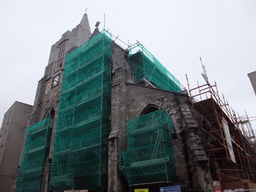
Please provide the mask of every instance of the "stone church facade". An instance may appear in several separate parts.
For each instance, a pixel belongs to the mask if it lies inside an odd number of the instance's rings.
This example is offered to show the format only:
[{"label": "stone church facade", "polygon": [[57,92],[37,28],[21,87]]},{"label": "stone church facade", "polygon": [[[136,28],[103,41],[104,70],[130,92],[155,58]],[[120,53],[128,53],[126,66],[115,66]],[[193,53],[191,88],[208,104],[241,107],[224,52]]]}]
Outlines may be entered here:
[{"label": "stone church facade", "polygon": [[[127,149],[127,138],[126,134],[127,130],[127,119],[131,119],[139,116],[148,109],[148,113],[158,110],[164,111],[172,121],[175,132],[175,138],[172,145],[173,149],[175,166],[175,178],[172,182],[165,180],[159,182],[159,186],[178,185],[184,186],[187,188],[193,188],[198,187],[203,190],[207,191],[211,191],[212,187],[212,182],[209,171],[207,157],[200,143],[200,139],[197,135],[198,127],[194,119],[190,108],[188,95],[186,91],[177,92],[165,90],[156,87],[146,80],[140,83],[134,83],[134,74],[126,57],[128,52],[113,42],[112,48],[111,93],[111,115],[110,119],[111,125],[108,140],[108,164],[107,181],[104,181],[106,186],[105,190],[110,192],[117,191],[127,191],[136,187],[128,184],[126,180],[120,171],[120,153]],[[54,44],[51,49],[49,61],[45,71],[44,77],[39,81],[33,109],[28,121],[28,127],[33,125],[49,117],[52,119],[52,129],[49,149],[46,156],[42,174],[42,179],[40,189],[42,191],[48,191],[50,187],[51,166],[52,162],[54,147],[55,135],[61,91],[66,56],[81,45],[90,39],[92,35],[87,16],[85,13],[79,25],[71,31],[67,31],[62,35],[61,39]],[[143,186],[150,187],[150,181]]]},{"label": "stone church facade", "polygon": [[[39,81],[33,109],[28,121],[28,129],[22,157],[20,173],[17,180],[16,191],[61,191],[70,189],[79,190],[119,192],[146,188],[150,191],[159,191],[161,187],[177,185],[181,187],[183,191],[214,191],[213,180],[210,168],[209,157],[202,143],[200,123],[195,117],[203,116],[194,110],[189,94],[168,71],[145,49],[138,42],[136,46],[142,49],[134,54],[130,48],[125,50],[119,46],[107,31],[99,32],[98,25],[92,34],[87,16],[85,13],[80,23],[71,31],[65,32],[60,39],[52,46],[48,64],[43,78]],[[157,117],[159,121],[153,125],[154,121],[153,114]],[[140,126],[131,124],[134,122],[141,122]],[[28,161],[33,168],[25,167]],[[37,176],[30,181],[32,173]],[[32,142],[38,143],[37,147],[31,145]],[[152,126],[146,124],[153,121]],[[100,66],[101,70],[93,67]],[[168,118],[164,122],[161,118]],[[41,162],[40,166],[34,162]]]}]

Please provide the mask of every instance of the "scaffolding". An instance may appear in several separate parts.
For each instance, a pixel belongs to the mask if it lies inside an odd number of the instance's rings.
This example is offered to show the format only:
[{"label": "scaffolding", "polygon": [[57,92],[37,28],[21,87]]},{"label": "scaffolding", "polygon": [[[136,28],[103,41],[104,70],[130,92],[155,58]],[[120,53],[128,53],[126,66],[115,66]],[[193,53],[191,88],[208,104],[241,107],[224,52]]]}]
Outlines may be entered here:
[{"label": "scaffolding", "polygon": [[224,182],[230,182],[239,181],[244,184],[256,181],[256,150],[251,145],[247,137],[243,133],[243,129],[238,122],[236,115],[227,102],[224,97],[221,99],[219,95],[216,83],[210,86],[209,82],[191,89],[187,77],[188,86],[192,107],[194,112],[194,116],[201,128],[202,140],[202,144],[206,151],[209,158],[211,172],[213,180]]},{"label": "scaffolding", "polygon": [[181,91],[181,86],[179,81],[160,63],[144,46],[139,43],[137,43],[129,47],[129,52],[127,58],[127,59],[130,63],[131,64],[134,75],[134,79],[135,83],[139,83],[137,82],[143,81],[144,78],[148,80],[154,84],[155,86],[164,90],[179,92]]},{"label": "scaffolding", "polygon": [[37,123],[30,127],[28,127],[25,140],[19,174],[17,182],[16,192],[40,192],[42,179],[42,175],[45,161],[48,156],[52,129],[52,120],[49,118]]},{"label": "scaffolding", "polygon": [[125,176],[129,184],[129,185],[140,184],[155,182],[173,181],[175,176],[174,165],[174,158],[172,146],[172,142],[174,130],[172,123],[169,117],[166,113],[161,110],[156,111],[127,121],[127,129],[128,147],[126,152],[121,153],[122,157],[122,162],[120,165],[120,170]]},{"label": "scaffolding", "polygon": [[91,191],[99,191],[106,190],[107,182],[107,140],[110,130],[110,122],[109,118],[111,103],[111,68],[112,40],[111,36],[107,31],[102,31],[75,50],[66,56],[65,66],[60,101],[56,130],[50,184],[50,190],[55,192],[70,188],[73,189],[88,189]]},{"label": "scaffolding", "polygon": [[[245,110],[246,115],[244,116],[240,116],[238,115],[237,121],[238,123],[241,128],[243,134],[249,142],[250,143],[252,147],[256,147],[256,137],[253,129],[252,128],[250,121],[251,121],[248,116],[247,112]],[[253,120],[256,120],[254,119],[250,118]]]}]

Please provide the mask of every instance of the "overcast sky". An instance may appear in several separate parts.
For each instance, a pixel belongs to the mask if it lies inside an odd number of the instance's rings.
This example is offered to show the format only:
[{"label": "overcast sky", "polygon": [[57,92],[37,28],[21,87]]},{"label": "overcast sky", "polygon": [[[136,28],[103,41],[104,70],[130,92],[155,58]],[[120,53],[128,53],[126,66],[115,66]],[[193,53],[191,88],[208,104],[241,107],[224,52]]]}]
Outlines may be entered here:
[{"label": "overcast sky", "polygon": [[[243,116],[245,109],[250,117],[256,117],[256,98],[247,74],[256,70],[256,0],[201,0],[196,1],[184,0],[142,0],[134,1],[114,0],[110,1],[96,0],[92,1],[80,0],[6,0],[0,2],[0,119],[1,123],[4,114],[15,101],[19,101],[33,105],[36,90],[38,81],[43,77],[45,68],[48,62],[51,45],[60,39],[62,34],[68,30],[72,30],[80,21],[86,8],[92,31],[96,22],[101,21],[100,29],[104,28],[104,12],[105,16],[105,28],[125,42],[133,44],[138,41],[146,47],[186,88],[187,86],[185,74],[188,75],[190,86],[195,87],[198,81],[204,83],[201,73],[202,69],[199,58],[201,56],[206,69],[210,83],[217,82],[219,92],[223,92],[230,105],[236,111]],[[252,121],[253,128],[256,129],[256,121]]]}]

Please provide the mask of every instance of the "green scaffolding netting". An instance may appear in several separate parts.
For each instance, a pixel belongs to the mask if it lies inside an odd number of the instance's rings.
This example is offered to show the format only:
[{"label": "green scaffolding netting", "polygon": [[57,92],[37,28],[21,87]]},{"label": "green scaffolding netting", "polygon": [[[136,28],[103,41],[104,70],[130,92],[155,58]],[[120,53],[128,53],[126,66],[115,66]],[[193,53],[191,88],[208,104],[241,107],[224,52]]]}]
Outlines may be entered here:
[{"label": "green scaffolding netting", "polygon": [[25,142],[23,150],[22,158],[19,175],[17,181],[16,192],[40,192],[41,183],[42,177],[42,173],[46,158],[48,157],[50,141],[52,128],[52,119],[48,118],[44,120],[37,123],[30,127],[28,127],[26,135]]},{"label": "green scaffolding netting", "polygon": [[171,142],[172,142],[174,130],[172,123],[169,117],[166,113],[161,110],[156,111],[127,121],[127,130],[128,146],[127,151],[122,153],[122,162],[120,168],[121,172],[123,173],[127,180],[130,185],[134,184],[138,184],[154,182],[160,182],[166,180],[173,181],[175,176],[174,165],[174,158],[172,146]]},{"label": "green scaffolding netting", "polygon": [[[62,191],[69,188],[84,189],[88,189],[91,191],[102,191],[106,190],[107,182],[107,140],[110,130],[110,122],[109,118],[111,103],[111,68],[112,40],[111,36],[108,32],[104,31],[95,36],[91,39],[69,54],[66,58],[63,81],[60,100],[54,147],[51,175],[50,184],[50,190],[55,191]],[[73,186],[69,186],[70,181],[73,181]]]},{"label": "green scaffolding netting", "polygon": [[144,78],[148,80],[153,83],[156,87],[166,90],[177,92],[181,92],[181,86],[179,81],[161,64],[144,46],[139,43],[138,43],[130,47],[129,48],[129,52],[127,58],[131,65],[134,72],[134,75],[135,83],[142,81],[143,79]]}]

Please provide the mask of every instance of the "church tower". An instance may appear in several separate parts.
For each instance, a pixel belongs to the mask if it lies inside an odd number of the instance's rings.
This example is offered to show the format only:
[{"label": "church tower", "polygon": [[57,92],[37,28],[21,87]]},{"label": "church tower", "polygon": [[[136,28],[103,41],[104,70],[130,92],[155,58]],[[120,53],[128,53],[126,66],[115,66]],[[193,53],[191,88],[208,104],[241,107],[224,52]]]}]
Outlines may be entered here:
[{"label": "church tower", "polygon": [[64,69],[66,55],[70,53],[88,40],[92,36],[87,14],[85,13],[77,26],[70,31],[66,31],[56,43],[52,45],[49,58],[48,65],[46,66],[44,76],[39,80],[34,103],[31,115],[29,116],[27,133],[24,145],[19,176],[17,179],[16,191],[21,191],[24,189],[31,191],[41,186],[41,191],[47,191],[50,172],[51,162],[54,142],[57,117]]},{"label": "church tower", "polygon": [[69,30],[64,33],[59,41],[52,45],[49,58],[48,64],[45,70],[44,77],[39,81],[34,103],[34,107],[32,113],[30,117],[29,126],[34,124],[44,119],[50,115],[48,114],[57,114],[59,98],[62,82],[63,73],[65,60],[66,55],[68,54],[87,41],[91,36],[91,30],[90,28],[87,14],[85,13],[80,23],[74,28],[70,32]]}]

